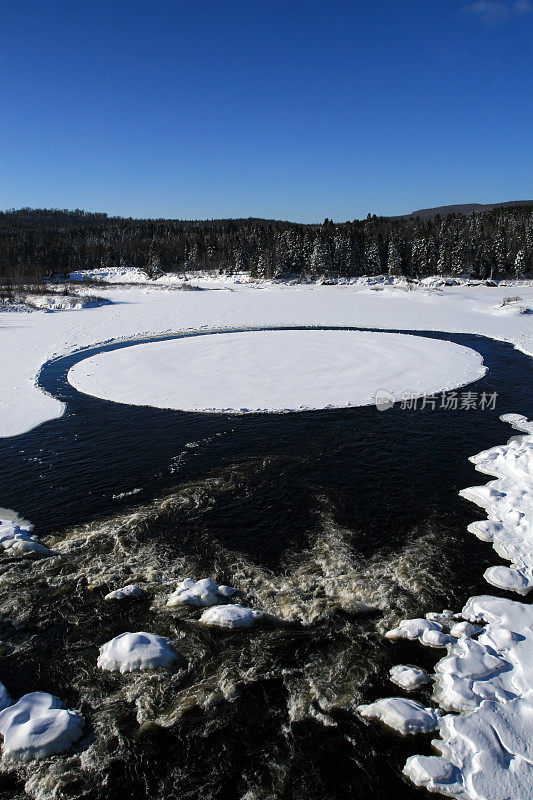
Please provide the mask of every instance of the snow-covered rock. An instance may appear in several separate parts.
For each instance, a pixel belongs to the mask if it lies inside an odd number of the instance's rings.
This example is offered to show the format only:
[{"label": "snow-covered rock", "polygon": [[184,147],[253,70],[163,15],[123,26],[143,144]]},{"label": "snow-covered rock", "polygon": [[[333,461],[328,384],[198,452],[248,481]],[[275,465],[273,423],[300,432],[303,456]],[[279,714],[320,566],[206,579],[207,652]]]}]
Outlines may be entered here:
[{"label": "snow-covered rock", "polygon": [[184,605],[199,607],[206,607],[213,606],[232,596],[237,590],[232,587],[224,585],[218,585],[213,581],[209,579],[202,579],[197,581],[193,579],[185,579],[178,585],[173,593],[169,597],[167,601],[167,606],[174,607]]},{"label": "snow-covered rock", "polygon": [[150,669],[158,667],[170,667],[177,657],[171,648],[167,639],[150,633],[142,632],[127,632],[118,636],[101,646],[97,664],[102,670],[117,671],[124,673],[131,672],[138,669]]},{"label": "snow-covered rock", "polygon": [[[415,785],[461,800],[529,800],[533,795],[533,606],[509,599],[484,595],[470,598],[456,619],[463,619],[451,625],[449,634],[421,625],[422,620],[405,620],[388,635],[392,638],[418,638],[421,643],[430,645],[438,638],[447,637],[448,653],[435,666],[433,698],[442,710],[452,712],[440,719],[438,738],[432,743],[441,756],[411,756],[405,765],[404,773]],[[484,575],[491,584],[523,594],[528,591],[533,567],[533,435],[529,421],[520,415],[508,414],[501,418],[526,435],[472,457],[477,469],[498,479],[485,485],[463,490],[461,494],[486,509],[489,519],[474,523],[468,528],[483,540],[492,542],[498,553],[512,562],[511,568],[500,566],[489,568]],[[401,730],[402,716],[398,719],[396,697],[363,707],[365,716],[374,716]],[[434,613],[429,621],[441,620],[447,627],[451,622]]]},{"label": "snow-covered rock", "polygon": [[140,597],[143,595],[143,591],[139,587],[134,584],[130,584],[123,587],[113,591],[105,595],[104,599],[108,601],[111,600],[120,600]]},{"label": "snow-covered rock", "polygon": [[400,624],[396,627],[386,632],[385,636],[390,639],[402,639],[413,640],[419,638],[426,631],[442,631],[442,624],[423,618],[417,618],[415,619],[401,620]]},{"label": "snow-covered rock", "polygon": [[464,621],[458,622],[451,627],[450,634],[458,639],[468,637],[472,637],[483,631],[483,628],[478,626],[472,625],[470,622]]},{"label": "snow-covered rock", "polygon": [[9,551],[10,554],[16,554],[34,552],[32,553],[47,554],[50,552],[44,545],[40,544],[36,537],[30,534],[31,527],[24,527],[20,524],[10,519],[0,519],[0,548],[5,551]]},{"label": "snow-covered rock", "polygon": [[428,683],[430,679],[425,671],[421,668],[405,665],[394,665],[389,672],[390,680],[397,685],[407,691],[412,691],[424,684]]},{"label": "snow-covered rock", "polygon": [[425,629],[419,637],[421,643],[428,646],[436,648],[444,648],[456,641],[455,637],[442,631]]},{"label": "snow-covered rock", "polygon": [[42,758],[67,751],[82,736],[84,719],[74,711],[63,709],[59,700],[50,694],[39,692],[23,695],[16,703],[0,712],[0,733],[3,737],[3,751],[6,756],[15,760],[26,761]]},{"label": "snow-covered rock", "polygon": [[448,626],[454,623],[454,615],[453,611],[447,609],[440,612],[429,612],[425,615],[428,620],[439,623],[442,626]]},{"label": "snow-covered rock", "polygon": [[440,734],[443,739],[433,742],[443,757],[412,756],[407,762],[403,773],[418,786],[463,800],[530,800],[533,790],[533,698],[529,695],[505,703],[485,700],[477,710],[466,716],[446,715],[441,722]]},{"label": "snow-covered rock", "polygon": [[238,604],[216,606],[208,609],[202,613],[199,622],[204,625],[213,627],[232,628],[247,628],[252,626],[265,615],[262,612],[248,608]]},{"label": "snow-covered rock", "polygon": [[439,727],[441,715],[439,709],[426,708],[411,699],[393,697],[379,700],[371,704],[358,706],[357,710],[362,717],[378,719],[386,725],[403,734],[410,734],[433,731]]},{"label": "snow-covered rock", "polygon": [[499,565],[488,568],[484,574],[485,580],[490,584],[499,588],[515,592],[521,595],[527,595],[533,588],[533,571],[531,568],[527,569],[518,569]]},{"label": "snow-covered rock", "polygon": [[408,758],[403,771],[404,775],[412,781],[416,786],[423,787],[432,792],[440,791],[444,794],[463,798],[461,777],[459,768],[445,759],[437,756],[427,756],[417,755]]},{"label": "snow-covered rock", "polygon": [[[511,569],[501,566],[489,568],[485,573],[485,577],[492,585],[525,594],[533,588],[533,433],[525,436],[514,438],[508,444],[495,447],[474,456],[470,459],[479,472],[497,477],[485,485],[470,487],[461,491],[461,495],[485,509],[489,519],[472,523],[467,528],[484,541],[490,541],[499,555],[511,562]],[[529,422],[519,415],[505,415],[505,420],[521,430],[528,431]]]}]

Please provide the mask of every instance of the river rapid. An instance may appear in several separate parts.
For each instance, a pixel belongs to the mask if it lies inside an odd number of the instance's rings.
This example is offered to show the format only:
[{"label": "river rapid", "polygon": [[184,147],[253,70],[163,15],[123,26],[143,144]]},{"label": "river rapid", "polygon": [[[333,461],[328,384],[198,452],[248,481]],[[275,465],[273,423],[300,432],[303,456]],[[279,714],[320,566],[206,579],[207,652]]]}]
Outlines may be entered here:
[{"label": "river rapid", "polygon": [[[431,667],[442,653],[410,643],[393,644],[381,635],[401,617],[421,615],[430,609],[459,607],[472,594],[487,591],[482,571],[494,562],[494,551],[465,530],[480,512],[458,496],[459,489],[484,481],[467,457],[509,438],[509,428],[497,418],[507,412],[531,415],[531,359],[507,344],[472,335],[422,333],[472,347],[482,355],[489,372],[467,390],[497,394],[495,409],[402,409],[399,403],[385,412],[369,407],[299,413],[243,415],[200,414],[121,405],[80,394],[65,381],[72,364],[104,347],[50,361],[41,372],[40,385],[68,405],[65,415],[21,436],[0,441],[0,503],[35,523],[34,533],[58,556],[39,560],[21,557],[0,559],[0,678],[14,698],[34,690],[50,691],[86,718],[85,737],[71,754],[16,767],[4,762],[0,779],[0,798],[87,798],[297,800],[424,797],[400,776],[412,743],[358,717],[354,706],[397,691],[388,680],[388,668],[399,662]],[[272,620],[252,630],[227,632],[199,627],[197,610],[167,608],[167,597],[183,577],[208,577],[239,589],[239,601],[270,613]],[[102,672],[96,665],[99,646],[121,632],[144,630],[170,638],[179,657],[173,670],[120,674]],[[146,589],[143,599],[105,603],[106,592],[134,582]],[[423,687],[411,696],[428,704],[432,688]],[[430,737],[418,744],[417,752],[431,752]]]}]

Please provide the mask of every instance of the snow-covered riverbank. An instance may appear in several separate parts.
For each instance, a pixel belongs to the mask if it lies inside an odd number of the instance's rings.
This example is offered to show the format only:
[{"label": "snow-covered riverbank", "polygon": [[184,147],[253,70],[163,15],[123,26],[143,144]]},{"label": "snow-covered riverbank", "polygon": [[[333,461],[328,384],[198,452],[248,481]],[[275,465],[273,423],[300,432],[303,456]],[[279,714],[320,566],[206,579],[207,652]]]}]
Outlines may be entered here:
[{"label": "snow-covered riverbank", "polygon": [[[63,404],[39,390],[35,381],[42,365],[54,356],[103,342],[145,335],[191,330],[302,325],[355,326],[410,330],[433,330],[475,333],[511,342],[526,352],[533,352],[533,333],[530,315],[502,309],[501,301],[512,292],[511,287],[463,286],[445,287],[440,291],[405,291],[393,286],[377,291],[366,285],[331,286],[281,285],[268,283],[228,285],[227,281],[211,281],[207,292],[184,292],[152,287],[99,287],[99,294],[113,300],[113,305],[84,309],[71,314],[18,314],[0,313],[0,331],[3,374],[9,376],[8,391],[0,399],[0,436],[13,436],[24,432],[47,420],[59,417],[64,412]],[[533,286],[521,285],[519,291],[527,304],[533,302]]]},{"label": "snow-covered riverbank", "polygon": [[[405,765],[404,774],[418,786],[463,800],[528,800],[533,791],[533,606],[508,599],[485,595],[470,598],[459,614],[428,614],[429,619],[405,620],[388,635],[394,638],[417,639],[422,645],[447,647],[447,654],[435,666],[433,700],[441,708],[426,708],[416,702],[399,697],[383,699],[359,709],[363,716],[378,719],[402,733],[439,730],[440,738],[432,743],[441,756],[411,756]],[[511,568],[500,566],[488,569],[485,577],[491,583],[524,594],[531,589],[531,567],[533,560],[533,438],[531,423],[517,415],[506,415],[505,419],[526,436],[472,457],[477,470],[497,478],[488,484],[463,490],[461,494],[487,510],[488,520],[473,523],[468,529],[485,541],[492,541],[497,552],[513,563]]]}]

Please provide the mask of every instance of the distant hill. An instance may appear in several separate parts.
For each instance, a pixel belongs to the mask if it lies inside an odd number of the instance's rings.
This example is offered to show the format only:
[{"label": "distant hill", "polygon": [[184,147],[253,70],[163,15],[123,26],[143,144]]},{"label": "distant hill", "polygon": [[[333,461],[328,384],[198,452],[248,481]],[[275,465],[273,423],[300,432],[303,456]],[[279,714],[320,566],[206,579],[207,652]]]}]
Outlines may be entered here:
[{"label": "distant hill", "polygon": [[474,213],[488,211],[497,208],[515,206],[533,206],[533,200],[528,201],[512,201],[489,204],[475,204],[477,203],[450,205],[413,211],[409,214],[401,215],[393,218],[402,219],[412,217],[418,217],[422,219],[431,219],[438,215],[444,217],[450,214],[461,214],[468,216]]}]

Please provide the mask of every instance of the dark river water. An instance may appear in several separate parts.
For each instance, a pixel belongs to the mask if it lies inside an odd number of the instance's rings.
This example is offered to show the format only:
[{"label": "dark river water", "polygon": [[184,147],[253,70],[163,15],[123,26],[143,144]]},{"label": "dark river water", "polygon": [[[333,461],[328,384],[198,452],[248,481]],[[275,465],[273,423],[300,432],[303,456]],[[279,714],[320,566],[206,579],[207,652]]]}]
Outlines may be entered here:
[{"label": "dark river water", "polygon": [[[513,431],[498,419],[501,413],[533,413],[531,359],[506,344],[473,335],[422,333],[472,347],[482,355],[489,373],[462,391],[497,393],[495,408],[461,410],[393,408],[382,412],[373,407],[271,415],[197,414],[115,404],[78,393],[65,380],[70,366],[104,348],[89,350],[46,364],[39,379],[42,387],[67,404],[66,414],[23,435],[0,441],[0,503],[35,523],[35,533],[61,557],[32,561],[27,558],[1,560],[0,677],[14,698],[33,690],[51,691],[86,718],[86,737],[72,754],[4,771],[0,776],[0,798],[24,797],[24,789],[41,798],[220,798],[265,799],[416,798],[426,796],[403,780],[400,772],[407,755],[431,752],[430,737],[402,738],[357,716],[356,705],[399,691],[387,678],[391,665],[411,662],[430,669],[443,653],[411,644],[392,644],[381,635],[400,618],[449,607],[458,610],[470,594],[487,592],[482,571],[499,557],[465,530],[481,513],[458,495],[459,489],[488,480],[469,464],[468,456],[508,440]],[[250,631],[224,632],[197,626],[198,611],[166,608],[166,599],[180,579],[209,577],[239,588],[242,603],[266,610],[278,620]],[[97,670],[98,646],[126,630],[145,630],[170,638],[180,657],[173,671],[121,675]],[[147,590],[144,599],[111,604],[102,599],[109,590],[137,581]],[[410,696],[429,704],[431,688],[424,687]]]}]

